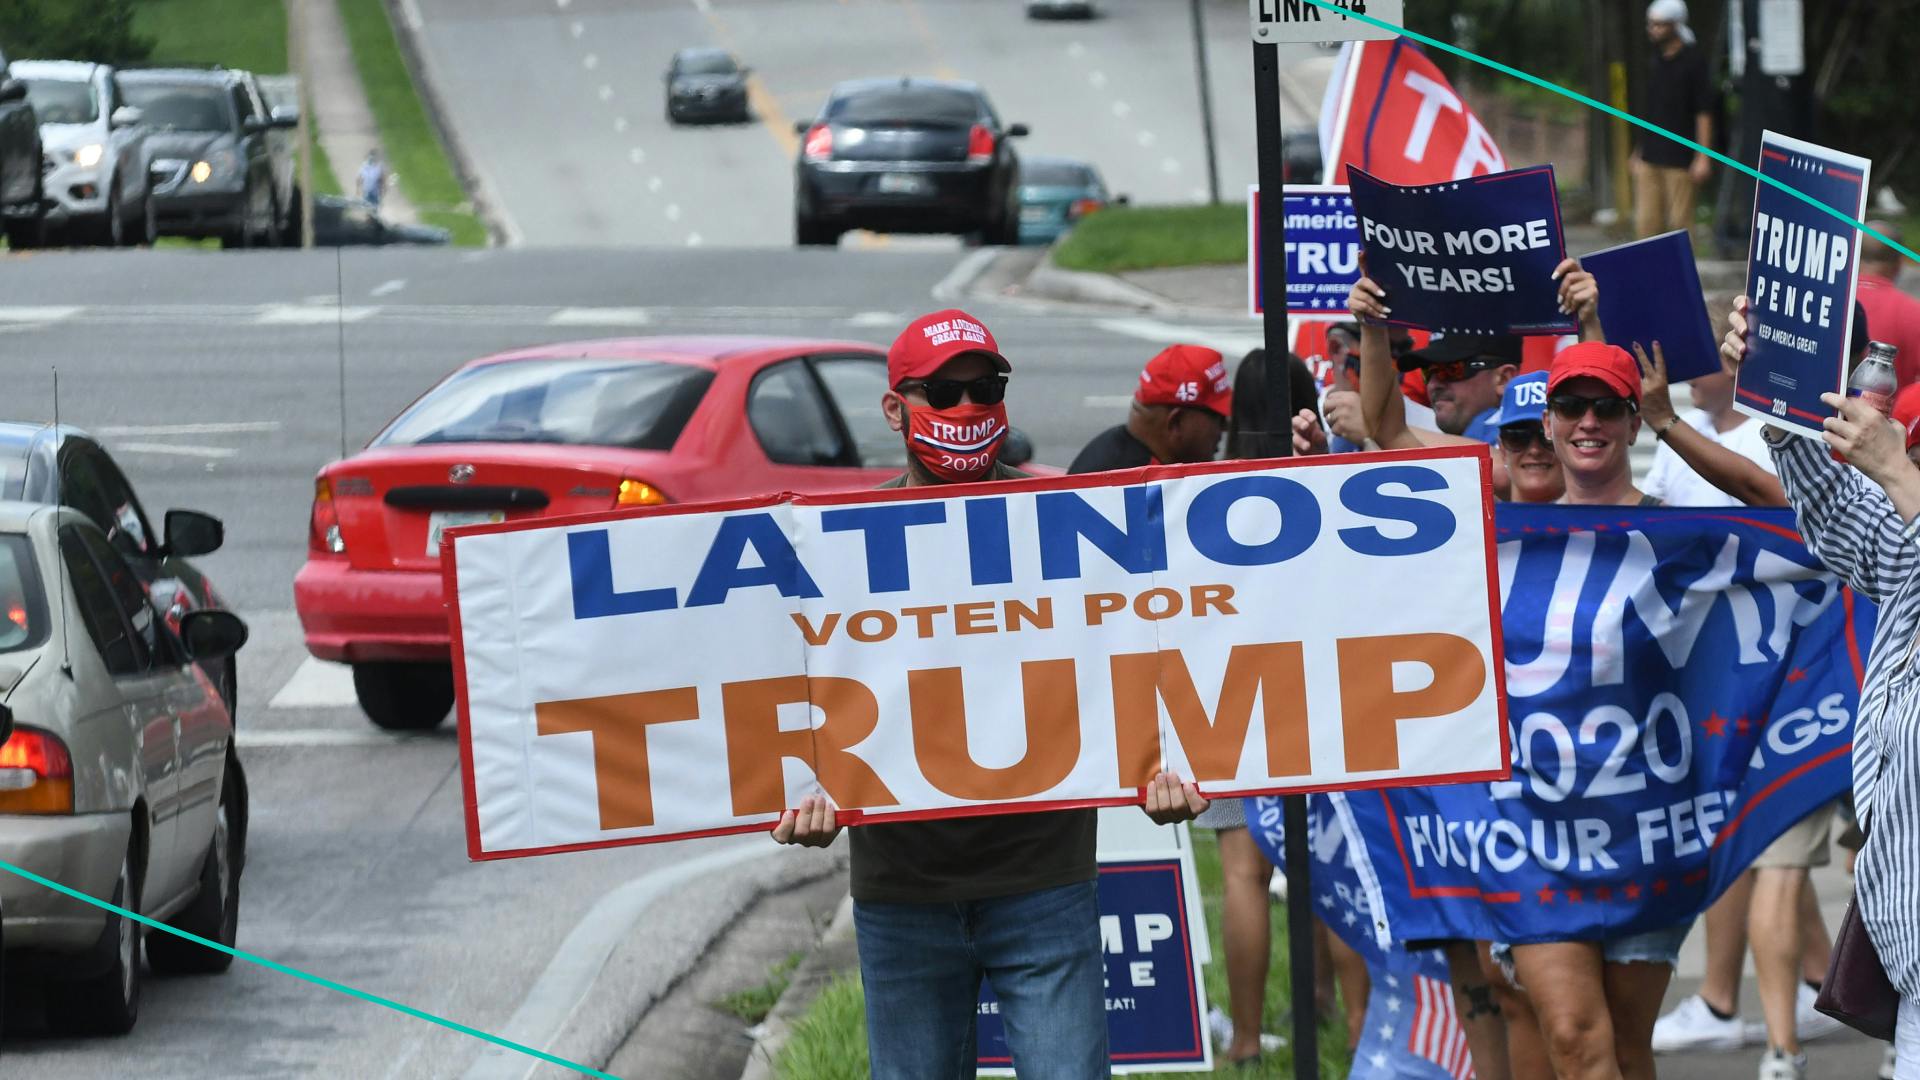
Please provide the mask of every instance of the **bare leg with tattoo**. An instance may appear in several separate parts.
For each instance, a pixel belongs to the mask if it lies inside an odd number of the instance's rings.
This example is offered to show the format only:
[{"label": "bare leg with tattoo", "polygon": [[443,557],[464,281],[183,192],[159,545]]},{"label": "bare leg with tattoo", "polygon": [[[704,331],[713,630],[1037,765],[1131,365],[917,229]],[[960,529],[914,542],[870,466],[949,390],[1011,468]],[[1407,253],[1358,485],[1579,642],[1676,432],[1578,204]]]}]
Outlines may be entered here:
[{"label": "bare leg with tattoo", "polygon": [[1468,939],[1448,942],[1445,949],[1456,1011],[1467,1039],[1477,1077],[1481,1080],[1510,1080],[1506,1027],[1492,986],[1483,973],[1479,962],[1480,943]]}]

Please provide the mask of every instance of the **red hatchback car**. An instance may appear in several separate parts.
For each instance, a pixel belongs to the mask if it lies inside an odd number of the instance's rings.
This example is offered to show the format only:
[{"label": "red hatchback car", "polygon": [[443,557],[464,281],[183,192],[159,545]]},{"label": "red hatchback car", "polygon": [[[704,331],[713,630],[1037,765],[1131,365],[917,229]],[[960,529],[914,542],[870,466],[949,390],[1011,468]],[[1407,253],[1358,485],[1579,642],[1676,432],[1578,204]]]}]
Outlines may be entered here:
[{"label": "red hatchback car", "polygon": [[[453,701],[448,620],[438,553],[443,529],[462,524],[602,511],[617,507],[719,499],[782,491],[813,492],[871,488],[905,468],[904,440],[887,426],[880,404],[887,389],[884,352],[861,343],[740,337],[613,339],[553,345],[494,355],[463,365],[404,410],[358,454],[323,468],[316,481],[307,561],[295,579],[295,600],[309,651],[318,658],[352,664],[358,700],[374,724],[389,729],[428,729],[442,722]],[[1019,438],[1006,460],[1025,456]]]}]

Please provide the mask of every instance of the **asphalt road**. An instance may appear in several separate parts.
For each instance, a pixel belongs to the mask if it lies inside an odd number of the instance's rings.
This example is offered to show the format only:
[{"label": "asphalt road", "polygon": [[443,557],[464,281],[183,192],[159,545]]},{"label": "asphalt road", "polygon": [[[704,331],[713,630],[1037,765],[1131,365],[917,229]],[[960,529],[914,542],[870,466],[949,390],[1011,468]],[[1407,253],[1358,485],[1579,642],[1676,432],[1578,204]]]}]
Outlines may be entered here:
[{"label": "asphalt road", "polygon": [[[1208,185],[1188,4],[1171,0],[1102,0],[1107,17],[1088,23],[1027,21],[1018,0],[513,0],[401,0],[416,27],[444,106],[516,241],[540,245],[780,245],[792,240],[793,122],[812,118],[832,84],[847,78],[896,74],[968,79],[983,85],[1004,121],[1028,123],[1033,134],[1017,144],[1021,153],[1077,157],[1099,165],[1112,190],[1146,203],[1205,201]],[[1206,0],[1205,12],[1223,194],[1238,200],[1256,177],[1247,7],[1241,0]],[[665,121],[663,75],[674,50],[705,43],[727,47],[755,72],[750,88],[757,121],[746,125],[672,126]],[[1282,80],[1284,120],[1292,128],[1313,125],[1332,60],[1313,47],[1290,51]],[[847,243],[883,243],[859,235]]]},{"label": "asphalt road", "polygon": [[[251,777],[253,816],[239,947],[489,1032],[507,1027],[582,916],[616,889],[737,840],[475,864],[466,860],[452,729],[406,741],[376,733],[352,704],[344,669],[305,659],[291,602],[291,580],[302,559],[313,473],[347,443],[354,446],[460,360],[527,343],[638,333],[758,332],[887,342],[908,317],[935,306],[931,290],[963,260],[959,252],[445,251],[365,252],[191,252],[49,253],[0,259],[0,353],[7,361],[6,417],[51,420],[57,367],[60,419],[101,433],[154,512],[190,505],[224,518],[229,543],[202,564],[255,633],[240,659],[242,755]],[[465,1076],[482,1048],[474,1039],[241,962],[225,977],[150,981],[139,1028],[127,1039],[64,1042],[34,1032],[31,995],[16,995],[0,1073],[46,1080],[105,1077]],[[1092,433],[1119,419],[1141,362],[1174,334],[1233,345],[1253,337],[1245,323],[1193,326],[977,305],[1016,366],[1011,416],[1034,437],[1042,460],[1064,463]],[[702,903],[653,908],[626,949],[641,973],[670,966],[703,931],[703,910],[782,865],[772,847],[753,867],[682,888]],[[599,994],[588,1006],[618,1012],[623,1003]]]}]

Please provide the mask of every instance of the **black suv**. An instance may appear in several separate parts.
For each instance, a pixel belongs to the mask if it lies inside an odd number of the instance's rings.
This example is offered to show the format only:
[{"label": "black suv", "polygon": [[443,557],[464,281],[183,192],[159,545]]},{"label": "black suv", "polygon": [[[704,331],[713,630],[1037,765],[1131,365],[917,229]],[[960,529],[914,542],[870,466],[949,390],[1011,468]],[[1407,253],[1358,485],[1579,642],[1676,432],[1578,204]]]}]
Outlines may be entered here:
[{"label": "black suv", "polygon": [[40,241],[43,210],[43,154],[36,111],[28,100],[25,83],[10,77],[6,57],[0,53],[0,219],[11,247],[20,249],[37,246]]},{"label": "black suv", "polygon": [[1003,125],[983,92],[973,83],[914,78],[852,80],[835,86],[815,121],[795,125],[804,138],[796,168],[796,242],[802,245],[832,245],[850,228],[909,233],[958,233],[992,244],[1017,243],[1018,160],[1010,139],[1028,134],[1026,124]]},{"label": "black suv", "polygon": [[160,234],[199,238],[217,237],[228,247],[298,243],[300,195],[294,183],[293,147],[276,132],[298,125],[297,110],[290,106],[268,111],[252,73],[232,70],[153,69],[119,71],[117,78],[125,104],[138,108],[151,132],[148,141],[153,206]]}]

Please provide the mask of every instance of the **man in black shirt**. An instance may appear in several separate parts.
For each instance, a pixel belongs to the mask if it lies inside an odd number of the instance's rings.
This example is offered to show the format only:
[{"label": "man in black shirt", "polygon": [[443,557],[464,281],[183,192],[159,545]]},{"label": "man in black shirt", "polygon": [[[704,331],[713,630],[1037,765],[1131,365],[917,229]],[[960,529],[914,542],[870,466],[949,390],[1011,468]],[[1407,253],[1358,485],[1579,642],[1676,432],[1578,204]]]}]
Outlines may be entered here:
[{"label": "man in black shirt", "polygon": [[[1018,1075],[1065,1080],[1104,1080],[1110,1073],[1095,861],[1096,813],[1092,808],[864,824],[851,833],[851,890],[866,1007],[871,1075],[877,1080],[916,1080],[974,1075],[978,987],[983,975],[992,981]],[[888,353],[889,386],[881,405],[891,427],[906,439],[909,468],[887,487],[922,487],[1022,477],[997,460],[1008,428],[1004,399],[1010,365],[983,324],[960,310],[947,310],[918,318],[897,338]],[[825,847],[840,829],[829,799],[814,794],[783,814],[772,835],[776,842]],[[1163,771],[1147,783],[1143,809],[1160,825],[1191,820],[1209,805],[1193,785]],[[1048,718],[1039,729],[1080,722],[1071,715]]]},{"label": "man in black shirt", "polygon": [[1154,357],[1143,370],[1125,423],[1097,435],[1075,458],[1068,471],[1075,474],[1141,467],[1152,464],[1181,464],[1214,460],[1231,413],[1232,390],[1221,353],[1196,345],[1175,344]]},{"label": "man in black shirt", "polygon": [[[1694,43],[1684,0],[1654,0],[1647,11],[1647,28],[1653,51],[1643,99],[1634,112],[1650,123],[1707,147],[1713,144],[1714,93],[1705,58]],[[1636,144],[1632,164],[1635,186],[1636,232],[1643,237],[1692,226],[1697,187],[1709,178],[1712,160],[1705,154],[1645,129],[1636,128]]]}]

